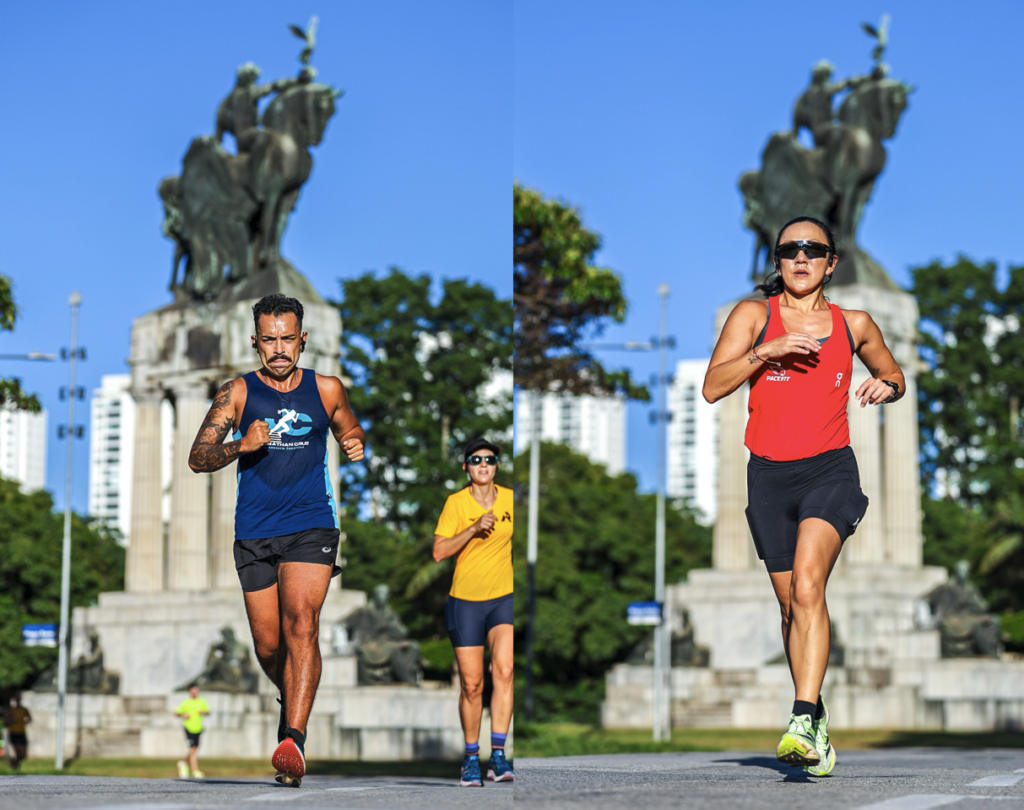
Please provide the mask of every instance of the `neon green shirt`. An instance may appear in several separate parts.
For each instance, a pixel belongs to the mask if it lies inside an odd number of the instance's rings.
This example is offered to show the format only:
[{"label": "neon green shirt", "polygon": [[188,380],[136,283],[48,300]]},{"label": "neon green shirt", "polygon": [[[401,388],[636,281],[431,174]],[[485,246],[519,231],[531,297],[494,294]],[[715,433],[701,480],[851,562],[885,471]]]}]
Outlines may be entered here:
[{"label": "neon green shirt", "polygon": [[187,713],[188,717],[184,721],[184,728],[191,733],[198,733],[202,731],[203,727],[203,721],[201,711],[209,712],[209,708],[207,702],[201,697],[196,698],[187,698],[181,703],[177,709],[177,713]]}]

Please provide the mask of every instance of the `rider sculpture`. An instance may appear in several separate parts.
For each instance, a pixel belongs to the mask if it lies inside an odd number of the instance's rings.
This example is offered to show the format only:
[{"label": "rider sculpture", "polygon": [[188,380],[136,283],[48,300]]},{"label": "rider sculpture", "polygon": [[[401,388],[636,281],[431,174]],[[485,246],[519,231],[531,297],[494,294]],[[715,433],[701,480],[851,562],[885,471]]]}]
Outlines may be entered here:
[{"label": "rider sculpture", "polygon": [[[280,240],[303,183],[308,179],[313,165],[309,147],[319,144],[340,92],[314,81],[317,72],[308,63],[312,49],[310,44],[300,57],[303,66],[297,77],[259,85],[260,68],[249,62],[238,69],[235,87],[217,108],[215,135],[195,138],[185,156],[181,176],[164,178],[159,187],[165,213],[162,231],[176,242],[170,289],[181,299],[211,300],[263,268],[291,266],[280,256]],[[232,154],[220,145],[226,132],[234,136],[238,153]],[[272,94],[272,99],[260,117],[258,101]],[[184,275],[179,281],[179,266],[185,258]]]},{"label": "rider sculpture", "polygon": [[[871,73],[833,82],[834,66],[824,60],[813,67],[811,84],[801,95],[794,106],[792,130],[773,134],[763,153],[761,170],[744,173],[739,183],[746,207],[743,223],[757,235],[752,276],[756,280],[772,270],[769,249],[782,226],[798,213],[814,216],[830,224],[844,257],[836,271],[834,283],[865,282],[884,287],[896,287],[886,272],[857,245],[857,231],[863,211],[887,158],[883,142],[892,138],[912,88],[902,82],[887,78],[888,68],[882,61],[887,25],[884,21],[880,31],[864,26],[879,41],[874,50],[875,65]],[[806,128],[812,135],[814,147],[808,150],[797,141],[801,130]],[[849,90],[837,112],[833,106],[833,97]]]}]

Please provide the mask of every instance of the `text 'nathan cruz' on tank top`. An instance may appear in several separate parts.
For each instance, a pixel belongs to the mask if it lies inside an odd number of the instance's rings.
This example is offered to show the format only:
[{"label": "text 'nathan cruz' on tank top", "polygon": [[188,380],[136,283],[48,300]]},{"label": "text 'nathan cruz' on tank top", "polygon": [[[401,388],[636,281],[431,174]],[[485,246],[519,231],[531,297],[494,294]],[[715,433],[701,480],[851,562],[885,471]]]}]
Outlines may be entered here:
[{"label": "text 'nathan cruz' on tank top", "polygon": [[244,436],[254,421],[263,420],[269,424],[271,441],[258,451],[241,455],[238,460],[238,491],[235,516],[235,539],[258,539],[281,536],[315,528],[337,528],[339,524],[328,467],[327,438],[330,429],[329,418],[321,399],[314,370],[304,369],[297,387],[288,392],[277,391],[261,381],[256,372],[243,375],[248,390],[239,430],[233,435],[236,440]]},{"label": "text 'nathan cruz' on tank top", "polygon": [[[850,445],[847,409],[852,368],[852,338],[839,307],[829,304],[832,316],[832,332],[816,355],[791,354],[766,363],[751,377],[745,445],[755,455],[775,461],[786,461],[808,458]],[[769,300],[769,317],[763,337],[755,346],[787,334],[781,315],[778,296],[771,296]]]}]

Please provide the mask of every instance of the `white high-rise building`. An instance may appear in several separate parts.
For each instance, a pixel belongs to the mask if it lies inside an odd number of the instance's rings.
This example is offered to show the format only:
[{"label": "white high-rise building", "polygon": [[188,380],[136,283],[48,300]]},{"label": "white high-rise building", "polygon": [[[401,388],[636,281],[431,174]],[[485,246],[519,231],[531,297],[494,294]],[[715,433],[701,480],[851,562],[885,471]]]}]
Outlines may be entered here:
[{"label": "white high-rise building", "polygon": [[682,499],[702,513],[703,522],[709,525],[714,523],[717,515],[717,486],[719,409],[717,404],[709,404],[703,398],[701,391],[709,359],[681,360],[676,365],[674,379],[669,391],[668,408],[672,416],[668,426],[668,447],[667,492],[669,497]]},{"label": "white high-rise building", "polygon": [[0,410],[0,477],[19,482],[21,490],[26,493],[44,488],[46,479],[46,464],[48,413],[44,410],[37,414],[5,408]]},{"label": "white high-rise building", "polygon": [[104,375],[101,380],[101,387],[93,391],[91,406],[90,447],[89,514],[122,531],[126,544],[129,539],[132,493],[133,457],[135,418],[135,404],[129,392],[131,375]]},{"label": "white high-rise building", "polygon": [[[592,462],[605,465],[610,475],[617,475],[626,469],[626,401],[621,397],[573,396],[549,393],[542,396],[541,440],[566,444],[577,452],[587,456]],[[528,448],[532,438],[532,393],[519,391],[516,395],[515,416],[515,450],[517,454]]]}]

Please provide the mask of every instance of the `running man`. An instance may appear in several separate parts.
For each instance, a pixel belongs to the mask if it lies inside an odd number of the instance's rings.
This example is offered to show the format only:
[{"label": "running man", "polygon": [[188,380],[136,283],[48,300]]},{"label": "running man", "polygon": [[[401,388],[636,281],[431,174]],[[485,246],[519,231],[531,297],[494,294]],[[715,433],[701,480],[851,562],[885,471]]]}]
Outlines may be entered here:
[{"label": "running man", "polygon": [[11,697],[9,706],[5,712],[4,723],[7,730],[9,744],[7,754],[12,769],[16,770],[20,768],[21,762],[27,758],[28,748],[27,727],[32,721],[31,712],[21,704],[21,692],[15,692]]},{"label": "running man", "polygon": [[749,450],[747,519],[759,557],[765,564],[781,608],[783,641],[795,688],[795,699],[788,729],[778,745],[777,758],[820,776],[831,773],[836,755],[827,735],[828,712],[820,694],[830,651],[830,623],[825,597],[825,586],[845,540],[853,533],[866,512],[868,500],[861,490],[858,468],[850,443],[847,411],[853,354],[857,355],[873,375],[854,393],[860,407],[896,402],[905,392],[905,378],[890,352],[877,325],[865,311],[842,310],[825,299],[823,291],[839,261],[833,236],[826,224],[807,216],[790,221],[778,235],[773,258],[777,274],[759,288],[768,300],[740,302],[730,314],[711,359],[703,388],[704,398],[712,403],[734,392],[750,380],[749,413],[745,442]]},{"label": "running man", "polygon": [[199,697],[199,687],[194,685],[189,688],[190,697],[184,700],[177,708],[176,715],[184,719],[184,729],[188,747],[187,762],[181,759],[177,763],[179,778],[203,778],[204,774],[198,769],[198,756],[197,752],[203,727],[203,716],[209,715],[209,707],[205,699]]},{"label": "running man", "polygon": [[[198,473],[211,473],[238,459],[238,492],[235,519],[234,555],[257,657],[263,670],[282,693],[277,748],[272,758],[278,783],[298,787],[305,772],[304,750],[306,727],[320,679],[319,618],[331,577],[341,572],[336,565],[340,531],[327,460],[327,434],[332,433],[351,462],[363,459],[365,435],[349,405],[346,391],[340,380],[297,366],[308,336],[302,330],[303,306],[296,299],[277,294],[265,297],[253,306],[255,331],[251,341],[263,367],[225,384],[219,391],[195,439],[189,458],[189,468]],[[234,441],[221,443],[230,432]]]},{"label": "running man", "polygon": [[483,786],[479,754],[479,737],[482,713],[485,644],[490,649],[493,690],[491,702],[491,752],[487,777],[493,781],[513,781],[514,773],[503,753],[513,711],[513,575],[511,545],[513,530],[513,492],[494,483],[500,447],[483,439],[476,439],[466,447],[463,468],[471,480],[462,490],[448,497],[435,531],[433,555],[437,562],[458,554],[446,612],[446,624],[457,660],[461,686],[459,710],[466,743],[460,786]]}]

